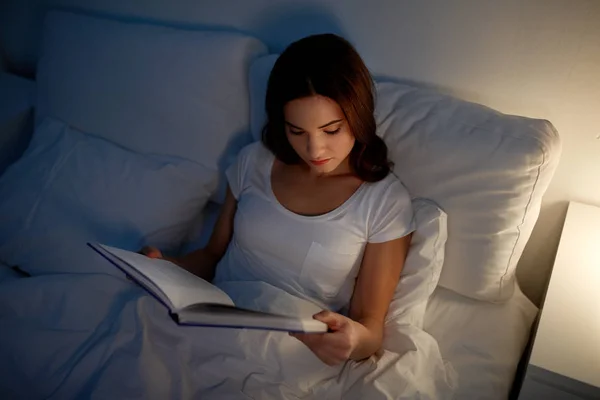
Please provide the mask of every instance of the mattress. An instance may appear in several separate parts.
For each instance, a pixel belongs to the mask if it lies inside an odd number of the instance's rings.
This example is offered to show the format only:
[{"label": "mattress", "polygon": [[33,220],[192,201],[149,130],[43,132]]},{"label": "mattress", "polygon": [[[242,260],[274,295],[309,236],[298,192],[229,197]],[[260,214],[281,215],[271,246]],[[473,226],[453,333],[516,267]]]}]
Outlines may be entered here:
[{"label": "mattress", "polygon": [[430,299],[426,312],[424,329],[437,340],[444,360],[451,363],[458,375],[458,389],[455,395],[456,399],[506,399],[509,395],[518,363],[529,338],[529,332],[538,312],[537,307],[525,296],[517,285],[514,295],[508,302],[501,304],[488,303],[470,299],[449,290],[438,287]]}]

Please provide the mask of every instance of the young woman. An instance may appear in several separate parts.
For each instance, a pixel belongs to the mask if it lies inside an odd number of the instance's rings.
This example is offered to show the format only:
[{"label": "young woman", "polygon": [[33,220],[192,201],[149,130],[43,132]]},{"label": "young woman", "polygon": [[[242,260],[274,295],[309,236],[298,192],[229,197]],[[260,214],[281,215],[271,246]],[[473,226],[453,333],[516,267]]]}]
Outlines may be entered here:
[{"label": "young woman", "polygon": [[[313,317],[329,325],[330,334],[293,334],[326,364],[335,365],[350,359],[359,360],[370,356],[381,347],[385,316],[405,260],[413,227],[411,203],[406,189],[390,171],[386,144],[376,135],[372,78],[357,52],[346,40],[331,34],[308,36],[290,45],[279,57],[270,75],[266,99],[267,122],[263,132],[263,143],[254,143],[242,150],[236,163],[226,171],[229,186],[225,202],[208,246],[173,261],[203,278],[217,283],[227,281],[262,281],[320,305],[324,310]],[[144,253],[150,257],[162,257],[160,250],[145,247]]]}]

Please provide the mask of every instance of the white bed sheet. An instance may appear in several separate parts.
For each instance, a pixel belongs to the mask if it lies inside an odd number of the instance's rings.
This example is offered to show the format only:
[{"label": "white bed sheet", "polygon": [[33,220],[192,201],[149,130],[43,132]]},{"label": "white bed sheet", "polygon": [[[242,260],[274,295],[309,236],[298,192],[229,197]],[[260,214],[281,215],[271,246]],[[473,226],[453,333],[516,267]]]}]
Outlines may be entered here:
[{"label": "white bed sheet", "polygon": [[525,296],[517,285],[514,295],[508,302],[501,304],[488,303],[467,298],[452,291],[438,287],[429,301],[425,317],[424,329],[436,339],[444,359],[451,363],[458,375],[458,387],[455,394],[456,399],[506,399],[510,391],[518,363],[529,338],[529,333],[539,309]]},{"label": "white bed sheet", "polygon": [[[450,400],[456,385],[454,371],[442,358],[437,343],[431,335],[412,325],[389,327],[396,338],[386,351],[362,362],[351,362],[338,367],[326,367],[300,342],[284,333],[178,326],[170,319],[165,308],[138,286],[124,278],[98,274],[54,274],[18,279],[5,278],[0,283],[0,398],[97,399],[132,398],[157,399],[311,399],[378,400],[405,399]],[[253,302],[285,311],[294,309],[300,299],[294,298],[275,288],[252,282],[232,282],[230,289],[237,294],[236,303],[244,303],[244,293]]]}]

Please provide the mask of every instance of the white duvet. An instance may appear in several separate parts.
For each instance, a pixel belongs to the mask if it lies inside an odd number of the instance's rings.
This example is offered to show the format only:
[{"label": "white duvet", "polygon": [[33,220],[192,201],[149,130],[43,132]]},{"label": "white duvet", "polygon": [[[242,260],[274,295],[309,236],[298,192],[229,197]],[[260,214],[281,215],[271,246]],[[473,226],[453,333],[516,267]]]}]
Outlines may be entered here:
[{"label": "white duvet", "polygon": [[[436,341],[422,330],[399,319],[386,326],[385,350],[363,362],[349,362],[338,367],[327,367],[300,342],[284,333],[259,331],[177,326],[169,317],[165,308],[135,284],[119,277],[95,274],[58,274],[0,281],[0,398],[101,399],[131,398],[158,399],[445,399],[451,398],[457,380],[453,368],[443,361]],[[237,295],[236,304],[288,312],[308,313],[312,311],[306,303],[267,285],[232,282],[226,290]]]}]

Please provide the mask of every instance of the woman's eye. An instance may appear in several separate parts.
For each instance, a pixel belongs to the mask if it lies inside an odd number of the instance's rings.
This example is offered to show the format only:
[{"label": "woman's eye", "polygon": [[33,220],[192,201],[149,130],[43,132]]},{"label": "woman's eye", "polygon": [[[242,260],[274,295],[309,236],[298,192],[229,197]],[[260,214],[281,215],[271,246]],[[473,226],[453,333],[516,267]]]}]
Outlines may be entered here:
[{"label": "woman's eye", "polygon": [[339,126],[337,129],[330,131],[325,130],[324,132],[330,135],[333,135],[339,132],[340,130]]},{"label": "woman's eye", "polygon": [[291,130],[290,128],[289,132],[294,135],[299,135],[303,134],[303,131],[299,131]]}]

